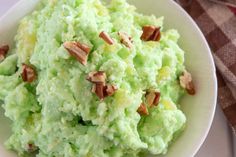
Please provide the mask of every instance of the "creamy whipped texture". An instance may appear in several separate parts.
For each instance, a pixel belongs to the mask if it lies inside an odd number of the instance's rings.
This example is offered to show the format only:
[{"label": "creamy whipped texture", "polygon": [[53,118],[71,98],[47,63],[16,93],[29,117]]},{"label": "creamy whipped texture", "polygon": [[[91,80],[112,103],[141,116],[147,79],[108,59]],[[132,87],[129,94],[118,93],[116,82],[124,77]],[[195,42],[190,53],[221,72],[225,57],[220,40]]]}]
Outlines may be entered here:
[{"label": "creamy whipped texture", "polygon": [[[33,13],[21,20],[15,40],[15,47],[11,48],[5,60],[0,63],[0,99],[3,103],[5,114],[12,122],[12,134],[6,143],[6,147],[15,151],[21,156],[28,156],[33,153],[38,157],[137,157],[147,153],[156,154],[164,154],[174,138],[183,130],[186,120],[184,113],[180,109],[179,99],[185,92],[179,82],[179,77],[185,69],[184,62],[184,52],[178,45],[179,34],[175,29],[165,30],[162,17],[148,16],[136,12],[134,6],[130,5],[124,0],[113,0],[108,4],[99,0],[43,0]],[[106,83],[115,85],[117,89],[113,95],[105,97],[102,101],[91,89],[93,84],[85,78],[91,71],[103,71],[106,75]],[[90,47],[86,65],[82,64],[71,55],[62,44],[68,41],[78,41]],[[158,104],[151,107],[147,105],[148,115],[140,115],[137,111],[141,103],[145,101],[145,94],[147,90],[154,90],[160,92],[160,99]],[[142,27],[151,25],[162,29],[160,41],[144,41],[140,39],[143,32]],[[27,82],[22,79],[23,64],[31,65],[37,75],[33,82]],[[121,42],[118,32],[124,32],[133,39],[127,44],[133,44],[130,47]],[[99,35],[102,31],[106,32],[113,41],[105,42]]]}]

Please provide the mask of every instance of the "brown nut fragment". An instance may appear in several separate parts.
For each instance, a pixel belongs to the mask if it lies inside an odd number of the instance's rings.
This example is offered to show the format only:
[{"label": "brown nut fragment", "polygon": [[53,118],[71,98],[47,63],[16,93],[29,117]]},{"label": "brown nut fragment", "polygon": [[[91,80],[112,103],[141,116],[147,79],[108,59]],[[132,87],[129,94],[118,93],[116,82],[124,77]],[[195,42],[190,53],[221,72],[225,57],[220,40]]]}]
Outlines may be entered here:
[{"label": "brown nut fragment", "polygon": [[159,102],[160,98],[160,94],[161,96],[160,92],[152,91],[151,91],[147,93],[146,96],[146,102],[150,107],[157,106]]},{"label": "brown nut fragment", "polygon": [[87,80],[93,83],[100,83],[104,85],[105,87],[106,79],[106,75],[104,71],[96,71],[94,72],[90,72],[86,78]]},{"label": "brown nut fragment", "polygon": [[94,85],[93,83],[92,90],[91,89],[92,93],[95,93],[102,101],[105,97],[112,96],[114,94],[117,89],[116,87],[112,85],[108,85],[104,86],[103,84],[99,83],[95,83]]},{"label": "brown nut fragment", "polygon": [[133,44],[132,45],[132,40],[130,36],[127,36],[129,35],[123,32],[118,32],[118,36],[120,37],[120,42],[126,46],[126,47],[131,48],[132,48]]},{"label": "brown nut fragment", "polygon": [[137,112],[142,116],[149,115],[147,108],[144,103],[141,103],[141,104],[138,109]]},{"label": "brown nut fragment", "polygon": [[104,71],[93,71],[95,72],[90,72],[86,78],[86,79],[92,83],[93,83],[92,90],[91,88],[92,93],[95,93],[102,101],[105,97],[112,96],[114,94],[117,89],[117,87],[113,85],[107,84],[106,86],[106,75]]},{"label": "brown nut fragment", "polygon": [[95,94],[101,99],[99,100],[103,100],[105,98],[104,89],[105,91],[105,86],[104,85],[100,83],[93,84],[95,85]]},{"label": "brown nut fragment", "polygon": [[180,82],[180,86],[185,89],[187,89],[185,90],[189,93],[187,94],[194,95],[195,95],[196,92],[195,89],[193,82],[192,77],[190,73],[186,71],[182,72],[184,73],[179,77]]},{"label": "brown nut fragment", "polygon": [[63,45],[64,47],[70,54],[71,55],[77,59],[82,65],[86,65],[87,64],[87,60],[89,52],[90,52],[90,48],[86,45],[79,42],[71,41],[67,41],[69,42],[65,42]]},{"label": "brown nut fragment", "polygon": [[106,32],[102,31],[99,35],[99,37],[103,39],[107,44],[112,45],[114,44],[114,41]]},{"label": "brown nut fragment", "polygon": [[4,60],[8,51],[9,51],[9,46],[7,45],[4,45],[0,46],[0,62]]},{"label": "brown nut fragment", "polygon": [[159,41],[161,37],[160,27],[150,26],[143,26],[142,31],[143,29],[143,32],[140,38],[142,39],[140,40],[147,41]]},{"label": "brown nut fragment", "polygon": [[106,84],[105,91],[105,95],[107,96],[111,96],[116,92],[117,88],[116,86],[108,84],[107,86]]},{"label": "brown nut fragment", "polygon": [[28,82],[29,83],[33,82],[36,78],[37,77],[36,72],[33,67],[30,66],[26,64],[22,64],[22,71],[21,76],[24,82]]}]

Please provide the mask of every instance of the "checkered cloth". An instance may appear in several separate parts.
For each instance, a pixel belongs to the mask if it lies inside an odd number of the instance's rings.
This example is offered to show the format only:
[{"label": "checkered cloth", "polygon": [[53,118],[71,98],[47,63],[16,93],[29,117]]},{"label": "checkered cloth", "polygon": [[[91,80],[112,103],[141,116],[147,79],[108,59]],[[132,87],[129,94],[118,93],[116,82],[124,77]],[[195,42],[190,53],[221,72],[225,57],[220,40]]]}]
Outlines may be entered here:
[{"label": "checkered cloth", "polygon": [[[229,123],[233,130],[236,135],[236,8],[228,6],[215,3],[209,0],[191,0],[191,3],[188,3],[188,6],[184,5],[184,9],[189,13],[198,25],[202,31],[206,38],[211,48],[217,69],[218,83],[218,102],[221,106]],[[236,5],[236,0],[227,0],[232,3]],[[221,0],[221,2],[226,2],[226,0]]]}]

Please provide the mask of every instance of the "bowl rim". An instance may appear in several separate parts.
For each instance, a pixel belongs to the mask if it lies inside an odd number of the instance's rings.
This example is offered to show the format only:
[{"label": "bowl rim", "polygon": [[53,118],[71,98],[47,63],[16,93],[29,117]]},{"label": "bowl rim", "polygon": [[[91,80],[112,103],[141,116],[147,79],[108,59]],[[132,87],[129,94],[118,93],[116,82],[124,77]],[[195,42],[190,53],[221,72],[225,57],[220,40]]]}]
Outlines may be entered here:
[{"label": "bowl rim", "polygon": [[[168,3],[169,3],[179,10],[183,16],[185,16],[186,19],[191,22],[191,23],[194,27],[199,35],[203,43],[204,47],[207,51],[206,55],[207,55],[210,62],[211,72],[210,70],[213,79],[213,83],[214,87],[213,86],[214,92],[214,98],[212,98],[213,102],[212,103],[212,109],[210,117],[208,120],[206,127],[202,130],[205,130],[200,137],[202,138],[197,141],[199,142],[195,144],[193,149],[194,151],[192,154],[192,156],[196,155],[196,154],[199,150],[204,142],[211,128],[215,113],[217,102],[217,92],[218,94],[217,82],[216,69],[212,53],[207,41],[201,30],[197,24],[192,18],[178,3],[173,0],[168,0],[167,4]],[[25,1],[26,0],[20,0],[17,2],[0,17],[0,21],[2,21],[4,19],[15,10],[18,6],[19,5]],[[31,0],[29,1],[33,1],[35,0]]]},{"label": "bowl rim", "polygon": [[212,79],[214,86],[214,98],[211,100],[215,100],[212,103],[212,110],[211,115],[209,120],[208,118],[207,128],[206,126],[204,134],[201,135],[201,140],[200,138],[198,144],[196,144],[194,149],[193,156],[196,155],[199,150],[203,144],[206,139],[212,125],[213,120],[215,116],[215,112],[217,103],[218,83],[216,73],[216,69],[213,57],[212,52],[206,39],[203,33],[197,24],[193,19],[178,3],[173,0],[169,0],[169,2],[173,4],[179,10],[191,23],[193,25],[200,36],[200,37],[203,42],[204,46],[208,53],[205,55],[208,55],[208,58],[210,62],[211,70],[210,72],[213,74],[211,74],[213,77],[213,81]]}]

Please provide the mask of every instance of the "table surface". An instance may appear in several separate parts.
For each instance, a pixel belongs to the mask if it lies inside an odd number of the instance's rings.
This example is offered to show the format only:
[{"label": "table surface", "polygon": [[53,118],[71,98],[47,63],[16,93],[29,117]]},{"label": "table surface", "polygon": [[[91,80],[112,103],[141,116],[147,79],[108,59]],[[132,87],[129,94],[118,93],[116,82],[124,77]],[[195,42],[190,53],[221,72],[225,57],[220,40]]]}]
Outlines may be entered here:
[{"label": "table surface", "polygon": [[[235,139],[234,135],[231,134],[231,131],[227,124],[226,120],[219,106],[219,104],[216,109],[216,111],[213,123],[210,131],[204,143],[197,154],[196,153],[195,157],[236,157],[236,152],[234,152],[236,145],[234,144],[236,140]],[[11,7],[19,0],[0,0],[0,16],[1,16]]]}]

